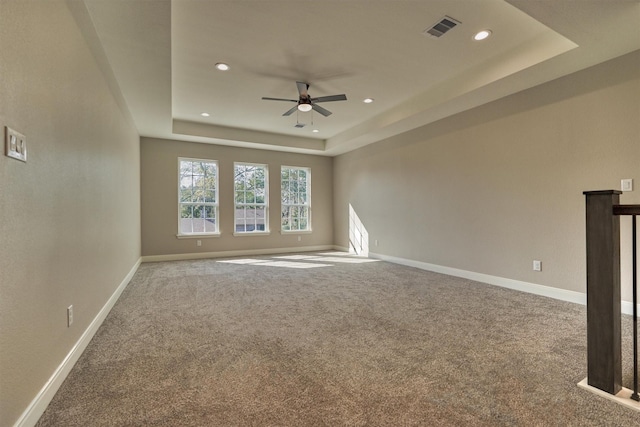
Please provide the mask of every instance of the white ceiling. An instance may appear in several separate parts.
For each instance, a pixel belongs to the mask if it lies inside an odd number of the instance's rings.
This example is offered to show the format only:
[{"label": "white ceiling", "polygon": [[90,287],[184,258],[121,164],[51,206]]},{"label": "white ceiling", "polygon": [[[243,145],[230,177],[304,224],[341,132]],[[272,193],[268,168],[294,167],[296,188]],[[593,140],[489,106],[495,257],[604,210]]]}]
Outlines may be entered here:
[{"label": "white ceiling", "polygon": [[[596,64],[640,48],[640,1],[636,0],[277,0],[68,0],[72,12],[123,106],[129,110],[141,136],[329,155],[337,155]],[[260,100],[264,96],[297,100],[296,80],[310,83],[309,94],[314,97],[346,93],[348,100],[321,104],[334,113],[327,118],[314,112],[282,116],[294,103]],[[437,40],[422,33],[446,15],[462,23]],[[477,30],[491,29],[494,35],[481,43],[471,40]],[[230,71],[220,72],[213,67],[218,61],[230,64]],[[371,105],[361,102],[366,96],[376,99]]]}]

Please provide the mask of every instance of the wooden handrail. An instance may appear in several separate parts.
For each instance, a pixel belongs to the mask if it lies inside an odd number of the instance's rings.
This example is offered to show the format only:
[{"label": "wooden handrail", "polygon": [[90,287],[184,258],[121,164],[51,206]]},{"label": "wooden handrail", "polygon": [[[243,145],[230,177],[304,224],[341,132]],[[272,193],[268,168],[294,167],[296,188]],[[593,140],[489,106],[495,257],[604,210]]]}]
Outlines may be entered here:
[{"label": "wooden handrail", "polygon": [[640,215],[640,205],[614,205],[613,208],[613,214],[616,215]]}]

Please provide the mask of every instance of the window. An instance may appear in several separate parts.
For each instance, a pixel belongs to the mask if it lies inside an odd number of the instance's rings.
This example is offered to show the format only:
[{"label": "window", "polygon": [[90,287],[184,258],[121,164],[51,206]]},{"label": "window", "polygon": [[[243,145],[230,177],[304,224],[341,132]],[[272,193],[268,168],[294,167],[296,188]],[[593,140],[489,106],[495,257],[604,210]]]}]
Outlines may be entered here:
[{"label": "window", "polygon": [[178,191],[179,211],[178,235],[201,234],[218,234],[218,170],[217,161],[193,159],[179,158],[179,187]]},{"label": "window", "polygon": [[282,209],[281,216],[281,230],[285,232],[290,231],[311,231],[310,211],[311,185],[311,172],[309,168],[282,166],[281,171],[281,205]]},{"label": "window", "polygon": [[268,232],[268,170],[267,165],[263,165],[240,163],[235,163],[234,168],[235,204],[235,231],[239,233],[251,233]]}]

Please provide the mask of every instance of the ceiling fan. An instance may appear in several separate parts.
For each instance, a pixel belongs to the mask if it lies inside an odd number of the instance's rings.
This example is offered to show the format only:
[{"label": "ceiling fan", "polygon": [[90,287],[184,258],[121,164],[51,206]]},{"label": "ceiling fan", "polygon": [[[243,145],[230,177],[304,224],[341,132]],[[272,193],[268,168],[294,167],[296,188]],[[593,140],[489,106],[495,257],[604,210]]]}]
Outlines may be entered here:
[{"label": "ceiling fan", "polygon": [[322,102],[343,101],[348,99],[345,94],[326,96],[311,98],[308,92],[309,84],[302,82],[296,82],[299,94],[299,100],[266,97],[262,97],[263,100],[283,101],[296,103],[297,105],[284,113],[283,116],[288,116],[297,110],[305,112],[312,110],[316,111],[326,117],[332,114],[331,112],[316,104]]}]

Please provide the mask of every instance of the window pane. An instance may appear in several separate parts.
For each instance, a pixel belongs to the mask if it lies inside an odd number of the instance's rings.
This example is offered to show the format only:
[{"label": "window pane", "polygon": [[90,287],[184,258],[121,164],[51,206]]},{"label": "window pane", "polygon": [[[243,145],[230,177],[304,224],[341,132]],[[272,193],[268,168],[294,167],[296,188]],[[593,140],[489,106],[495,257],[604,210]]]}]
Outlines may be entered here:
[{"label": "window pane", "polygon": [[180,205],[180,217],[183,218],[190,218],[192,217],[191,210],[191,206],[189,205]]},{"label": "window pane", "polygon": [[267,167],[263,165],[234,164],[235,174],[234,182],[236,206],[235,213],[235,231],[248,232],[268,229],[267,226],[267,206],[268,202],[267,183]]},{"label": "window pane", "polygon": [[310,185],[310,168],[296,168],[282,167],[281,172],[281,204],[282,208],[281,223],[281,229],[287,231],[310,230],[309,217],[309,208],[310,196],[309,191]]},{"label": "window pane", "polygon": [[193,228],[193,233],[203,233],[204,231],[204,220],[199,218],[195,218],[192,220]]},{"label": "window pane", "polygon": [[245,202],[245,198],[244,193],[243,191],[236,191],[236,193],[235,197],[236,203],[243,203]]},{"label": "window pane", "polygon": [[179,202],[191,202],[192,200],[192,190],[189,186],[189,188],[182,188],[181,187],[179,196],[180,198]]},{"label": "window pane", "polygon": [[242,232],[246,231],[245,226],[245,222],[244,217],[242,218],[236,218],[235,221],[235,230],[241,232]]},{"label": "window pane", "polygon": [[188,205],[182,205],[180,208],[180,223],[179,228],[181,233],[192,233],[192,207]]},{"label": "window pane", "polygon": [[286,231],[290,230],[290,209],[292,209],[288,206],[283,206],[282,210],[281,221],[282,229]]},{"label": "window pane", "polygon": [[255,203],[259,203],[261,204],[265,203],[265,192],[264,188],[260,188],[256,190],[255,195]]},{"label": "window pane", "polygon": [[180,159],[179,168],[179,233],[190,233],[217,232],[217,223],[216,219],[218,206],[214,205],[203,205],[207,203],[217,203],[217,163],[213,161]]},{"label": "window pane", "polygon": [[189,176],[192,174],[193,170],[193,165],[191,161],[186,161],[182,160],[180,163],[180,172],[181,176]]},{"label": "window pane", "polygon": [[235,218],[239,220],[244,220],[245,216],[245,211],[244,207],[236,206]]},{"label": "window pane", "polygon": [[215,216],[210,216],[212,217],[207,217],[204,223],[205,230],[203,231],[208,232],[215,232],[217,229],[216,219]]}]

